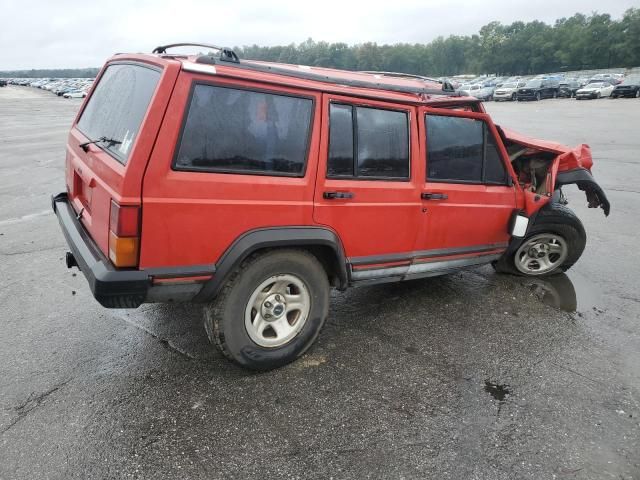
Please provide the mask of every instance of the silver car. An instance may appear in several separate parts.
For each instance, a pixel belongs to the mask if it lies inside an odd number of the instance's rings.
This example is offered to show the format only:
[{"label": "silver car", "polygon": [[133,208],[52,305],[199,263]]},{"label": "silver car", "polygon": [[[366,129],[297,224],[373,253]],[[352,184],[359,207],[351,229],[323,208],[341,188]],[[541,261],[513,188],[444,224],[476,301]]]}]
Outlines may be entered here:
[{"label": "silver car", "polygon": [[518,88],[524,87],[525,81],[521,80],[516,82],[508,83],[503,84],[494,91],[493,96],[494,101],[515,101]]}]

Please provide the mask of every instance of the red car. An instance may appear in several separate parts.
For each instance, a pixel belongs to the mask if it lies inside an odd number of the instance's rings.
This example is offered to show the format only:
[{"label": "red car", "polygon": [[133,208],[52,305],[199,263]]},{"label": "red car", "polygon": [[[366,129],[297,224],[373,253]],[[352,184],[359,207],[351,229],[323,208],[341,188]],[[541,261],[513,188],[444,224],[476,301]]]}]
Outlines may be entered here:
[{"label": "red car", "polygon": [[592,161],[588,145],[573,148],[528,138],[496,126],[477,99],[458,95],[448,83],[387,73],[365,73],[241,60],[229,49],[207,46],[214,53],[193,56],[171,55],[163,45],[150,54],[118,54],[107,61],[72,125],[66,148],[66,191],[53,197],[53,206],[70,249],[66,266],[81,268],[96,299],[107,308],[134,308],[145,302],[189,301],[205,303],[205,326],[209,337],[229,358],[250,369],[270,369],[287,363],[304,353],[315,340],[328,315],[330,289],[440,275],[461,268],[492,263],[498,270],[524,275],[547,275],[568,269],[581,256],[586,239],[582,223],[564,204],[561,187],[573,182],[586,192],[590,206],[609,212],[609,203],[590,173]]}]

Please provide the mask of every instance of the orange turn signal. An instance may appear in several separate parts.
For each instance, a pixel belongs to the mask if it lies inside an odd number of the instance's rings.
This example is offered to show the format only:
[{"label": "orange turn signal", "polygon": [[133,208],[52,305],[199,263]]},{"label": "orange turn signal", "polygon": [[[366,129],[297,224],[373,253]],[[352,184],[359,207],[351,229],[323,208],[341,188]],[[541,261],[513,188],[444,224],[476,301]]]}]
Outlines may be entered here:
[{"label": "orange turn signal", "polygon": [[114,233],[110,231],[109,234],[109,258],[116,267],[134,267],[138,265],[139,237],[119,237]]}]

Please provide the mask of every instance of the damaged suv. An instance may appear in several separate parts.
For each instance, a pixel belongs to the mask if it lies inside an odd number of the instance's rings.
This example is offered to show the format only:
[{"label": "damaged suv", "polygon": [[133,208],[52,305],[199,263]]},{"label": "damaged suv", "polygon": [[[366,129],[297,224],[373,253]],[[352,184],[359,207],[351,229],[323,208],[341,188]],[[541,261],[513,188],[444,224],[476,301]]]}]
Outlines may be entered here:
[{"label": "damaged suv", "polygon": [[440,275],[462,268],[491,263],[498,271],[531,276],[548,275],[569,269],[584,251],[586,236],[580,220],[566,206],[560,188],[573,183],[586,193],[589,206],[609,211],[608,199],[591,175],[592,160],[589,146],[566,147],[555,143],[531,139],[495,125],[478,100],[454,92],[450,84],[403,74],[360,72],[241,60],[230,49],[199,45],[212,53],[195,55],[168,54],[169,45],[156,48],[153,54],[117,54],[106,62],[72,125],[66,148],[66,190],[51,199],[69,248],[65,263],[82,271],[95,298],[107,308],[134,308],[146,302],[198,302],[204,304],[206,333],[227,357],[247,368],[265,370],[283,365],[302,355],[317,337],[329,313],[329,290]]}]

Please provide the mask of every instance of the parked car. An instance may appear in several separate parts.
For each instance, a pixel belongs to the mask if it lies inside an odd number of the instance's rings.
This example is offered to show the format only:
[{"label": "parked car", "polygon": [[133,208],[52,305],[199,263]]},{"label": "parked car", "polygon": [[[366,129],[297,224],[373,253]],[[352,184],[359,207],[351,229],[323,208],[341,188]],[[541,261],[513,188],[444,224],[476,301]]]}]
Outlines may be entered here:
[{"label": "parked car", "polygon": [[626,78],[618,85],[616,85],[611,93],[611,98],[626,97],[640,97],[640,76],[631,76]]},{"label": "parked car", "polygon": [[618,84],[622,81],[622,77],[620,74],[604,73],[600,73],[602,74],[597,74],[591,77],[589,83],[606,81],[614,85]]},{"label": "parked car", "polygon": [[5,80],[0,80],[0,87],[6,87],[7,85],[7,81]]},{"label": "parked car", "polygon": [[85,98],[86,96],[86,92],[81,90],[73,90],[63,94],[64,99],[65,98]]},{"label": "parked car", "polygon": [[247,368],[264,370],[284,365],[302,355],[314,343],[328,315],[330,287],[342,290],[355,286],[441,275],[465,267],[492,263],[498,271],[536,277],[567,270],[580,258],[586,243],[585,229],[576,215],[564,205],[561,187],[578,182],[591,207],[601,206],[608,215],[610,204],[590,172],[593,163],[589,147],[568,148],[553,142],[532,139],[495,125],[478,99],[458,96],[447,84],[359,72],[242,60],[231,50],[199,45],[217,54],[185,56],[165,55],[170,46],[157,47],[152,54],[117,54],[107,61],[72,125],[66,146],[66,189],[51,201],[70,250],[66,256],[67,267],[79,266],[96,300],[108,308],[134,308],[145,302],[183,301],[204,303],[206,335],[229,358]]},{"label": "parked car", "polygon": [[575,80],[570,81],[564,81],[559,83],[558,96],[560,97],[573,98],[578,90],[582,87],[579,82]]},{"label": "parked car", "polygon": [[577,100],[586,99],[595,99],[610,96],[615,87],[612,84],[607,82],[593,82],[595,83],[590,83],[583,87],[577,90],[575,97]]},{"label": "parked car", "polygon": [[532,79],[527,82],[524,87],[518,88],[516,95],[516,99],[519,101],[528,100],[540,100],[544,98],[555,98],[558,96],[559,84],[556,80],[550,80]]},{"label": "parked car", "polygon": [[480,100],[486,101],[491,100],[494,92],[494,87],[490,86],[485,86],[481,84],[474,84],[470,85],[464,85],[460,87],[459,91],[466,95],[474,97]]},{"label": "parked car", "polygon": [[517,92],[518,88],[524,87],[526,83],[525,81],[519,81],[511,83],[504,83],[493,92],[493,100],[498,101],[516,101]]}]

